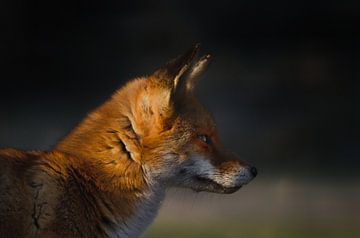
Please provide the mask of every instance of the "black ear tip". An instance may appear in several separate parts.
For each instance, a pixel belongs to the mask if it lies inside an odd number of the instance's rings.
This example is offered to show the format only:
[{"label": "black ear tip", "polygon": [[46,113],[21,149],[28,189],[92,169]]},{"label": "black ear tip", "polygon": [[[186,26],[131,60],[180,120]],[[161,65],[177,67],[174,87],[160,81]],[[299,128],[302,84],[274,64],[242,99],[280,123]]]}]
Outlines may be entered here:
[{"label": "black ear tip", "polygon": [[200,59],[208,60],[213,57],[212,56],[211,54],[207,54],[205,55]]},{"label": "black ear tip", "polygon": [[191,48],[186,51],[182,54],[173,59],[168,62],[162,67],[155,71],[154,75],[158,78],[164,78],[168,79],[170,85],[176,77],[179,77],[184,74],[184,73],[188,68],[196,57],[200,48],[201,43],[194,43]]},{"label": "black ear tip", "polygon": [[201,43],[200,42],[196,42],[195,44],[194,42],[193,48],[195,49],[199,49],[201,47]]},{"label": "black ear tip", "polygon": [[190,55],[190,58],[194,58],[197,53],[199,52],[201,45],[201,43],[199,42],[194,43],[188,50],[186,54],[185,52],[185,55]]},{"label": "black ear tip", "polygon": [[192,47],[189,49],[187,54],[184,55],[188,55],[190,61],[193,60],[193,59],[197,54],[198,53],[201,46],[201,43],[198,42],[194,43]]}]

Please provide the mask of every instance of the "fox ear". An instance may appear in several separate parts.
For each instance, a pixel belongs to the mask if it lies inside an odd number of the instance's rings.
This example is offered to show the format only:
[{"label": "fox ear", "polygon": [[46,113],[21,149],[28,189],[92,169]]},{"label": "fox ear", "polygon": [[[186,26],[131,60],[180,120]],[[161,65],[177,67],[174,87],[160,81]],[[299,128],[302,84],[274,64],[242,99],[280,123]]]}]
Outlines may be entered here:
[{"label": "fox ear", "polygon": [[185,81],[185,84],[187,91],[193,91],[198,81],[202,74],[207,68],[208,64],[210,63],[212,56],[209,54],[202,56],[196,63],[195,62],[189,71],[187,77]]},{"label": "fox ear", "polygon": [[155,72],[153,75],[157,83],[170,89],[174,92],[182,86],[179,85],[184,83],[179,81],[180,79],[188,69],[195,57],[200,47],[199,43],[195,44],[188,50],[183,54],[173,59],[157,70]]}]

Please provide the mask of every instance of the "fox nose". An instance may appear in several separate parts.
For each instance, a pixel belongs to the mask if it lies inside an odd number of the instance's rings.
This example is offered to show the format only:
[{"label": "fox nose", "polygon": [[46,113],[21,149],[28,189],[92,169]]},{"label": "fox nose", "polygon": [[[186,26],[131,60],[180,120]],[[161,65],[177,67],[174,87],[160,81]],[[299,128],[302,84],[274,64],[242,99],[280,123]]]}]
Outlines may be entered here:
[{"label": "fox nose", "polygon": [[258,173],[256,167],[252,166],[250,169],[250,171],[254,178],[255,177],[256,177]]}]

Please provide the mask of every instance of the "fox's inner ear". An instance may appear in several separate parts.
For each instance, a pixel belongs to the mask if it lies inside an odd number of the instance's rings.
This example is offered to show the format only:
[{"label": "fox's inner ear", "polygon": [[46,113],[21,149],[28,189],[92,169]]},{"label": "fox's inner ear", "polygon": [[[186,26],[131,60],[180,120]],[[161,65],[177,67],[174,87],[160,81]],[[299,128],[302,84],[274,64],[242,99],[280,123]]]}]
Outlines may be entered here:
[{"label": "fox's inner ear", "polygon": [[153,75],[153,79],[157,81],[155,82],[168,89],[172,90],[173,94],[177,90],[182,87],[183,81],[182,83],[180,79],[188,69],[195,57],[201,45],[197,43],[187,51],[183,54],[165,64],[165,65],[157,70]]},{"label": "fox's inner ear", "polygon": [[206,69],[208,65],[211,60],[211,56],[212,55],[208,54],[202,57],[195,63],[193,65],[189,70],[189,71],[185,80],[185,84],[187,92],[188,91],[193,91],[198,81],[202,74]]}]

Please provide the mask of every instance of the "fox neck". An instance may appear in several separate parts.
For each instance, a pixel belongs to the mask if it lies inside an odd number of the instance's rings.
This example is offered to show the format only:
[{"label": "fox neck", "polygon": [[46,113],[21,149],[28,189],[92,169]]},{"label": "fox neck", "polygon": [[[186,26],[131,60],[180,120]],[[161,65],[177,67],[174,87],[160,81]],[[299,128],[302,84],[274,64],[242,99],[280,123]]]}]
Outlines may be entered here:
[{"label": "fox neck", "polygon": [[56,146],[56,150],[75,156],[80,160],[90,164],[92,169],[85,173],[89,173],[97,187],[106,194],[111,194],[112,200],[117,201],[119,209],[124,210],[123,206],[129,206],[133,208],[123,214],[118,214],[119,220],[126,224],[119,227],[120,237],[137,237],[136,232],[143,230],[154,218],[164,197],[165,189],[161,184],[156,182],[151,176],[146,167],[141,161],[142,151],[138,136],[133,126],[132,103],[136,101],[137,93],[143,86],[143,80],[137,80],[128,85],[123,89],[115,93],[113,97],[94,111],[76,128],[62,141]]}]

